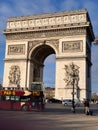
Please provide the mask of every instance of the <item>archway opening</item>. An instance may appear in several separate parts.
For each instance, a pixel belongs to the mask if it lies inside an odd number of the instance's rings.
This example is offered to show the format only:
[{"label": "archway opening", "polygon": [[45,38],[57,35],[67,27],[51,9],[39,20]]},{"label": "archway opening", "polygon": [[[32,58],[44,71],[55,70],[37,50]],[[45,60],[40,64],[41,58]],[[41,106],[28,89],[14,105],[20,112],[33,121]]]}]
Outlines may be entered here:
[{"label": "archway opening", "polygon": [[[55,51],[51,46],[44,44],[41,45],[36,47],[33,51],[31,55],[31,60],[30,75],[30,82],[44,82],[46,86],[49,85],[50,87],[54,87],[55,78],[55,74],[54,69],[55,71],[55,65],[54,61],[55,57]],[[51,74],[53,75],[50,75]],[[50,76],[52,77],[49,77]]]},{"label": "archway opening", "polygon": [[49,87],[54,88],[55,86],[55,54],[52,54],[50,55],[45,59],[44,64],[43,77],[43,82],[45,83],[45,87]]}]

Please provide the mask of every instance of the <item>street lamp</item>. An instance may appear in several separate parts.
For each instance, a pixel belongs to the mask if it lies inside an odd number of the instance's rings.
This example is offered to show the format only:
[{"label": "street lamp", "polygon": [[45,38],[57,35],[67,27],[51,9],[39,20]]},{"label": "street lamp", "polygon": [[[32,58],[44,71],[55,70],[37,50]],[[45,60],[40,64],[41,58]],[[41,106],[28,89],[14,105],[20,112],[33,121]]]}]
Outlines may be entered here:
[{"label": "street lamp", "polygon": [[75,98],[74,100],[75,92],[75,85],[77,85],[78,73],[76,72],[78,72],[76,68],[76,67],[79,68],[77,66],[72,63],[71,67],[72,73],[71,72],[72,84],[72,112],[75,113]]},{"label": "street lamp", "polygon": [[75,93],[74,88],[75,90],[74,86],[75,82],[75,76],[74,72],[72,76],[73,82],[72,86],[73,84],[72,91],[72,110],[74,114],[75,112],[75,104],[74,97]]}]

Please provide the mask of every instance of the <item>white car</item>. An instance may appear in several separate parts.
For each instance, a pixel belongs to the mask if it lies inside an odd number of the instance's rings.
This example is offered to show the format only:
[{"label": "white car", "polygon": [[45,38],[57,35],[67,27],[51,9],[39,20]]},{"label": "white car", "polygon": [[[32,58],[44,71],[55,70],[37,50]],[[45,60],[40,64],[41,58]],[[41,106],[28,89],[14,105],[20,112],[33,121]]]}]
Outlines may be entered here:
[{"label": "white car", "polygon": [[[72,106],[72,99],[64,99],[62,102],[63,105],[66,106]],[[74,100],[74,105],[79,107],[80,106],[80,102],[78,100]]]}]

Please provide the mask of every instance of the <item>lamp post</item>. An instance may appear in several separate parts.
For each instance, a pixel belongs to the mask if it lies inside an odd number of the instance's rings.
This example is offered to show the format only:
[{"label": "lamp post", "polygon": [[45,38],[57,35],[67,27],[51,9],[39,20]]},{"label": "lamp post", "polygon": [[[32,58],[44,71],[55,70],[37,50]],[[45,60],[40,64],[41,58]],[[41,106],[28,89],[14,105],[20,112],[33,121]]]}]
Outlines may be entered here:
[{"label": "lamp post", "polygon": [[75,94],[75,84],[77,76],[76,69],[75,70],[75,65],[73,63],[71,67],[72,71],[71,75],[72,81],[72,112],[75,113],[75,102],[74,98]]},{"label": "lamp post", "polygon": [[72,76],[73,80],[73,84],[71,85],[73,85],[72,90],[72,112],[75,113],[75,106],[74,95],[75,93],[74,88],[75,90],[74,86],[75,82],[75,75],[74,72]]}]

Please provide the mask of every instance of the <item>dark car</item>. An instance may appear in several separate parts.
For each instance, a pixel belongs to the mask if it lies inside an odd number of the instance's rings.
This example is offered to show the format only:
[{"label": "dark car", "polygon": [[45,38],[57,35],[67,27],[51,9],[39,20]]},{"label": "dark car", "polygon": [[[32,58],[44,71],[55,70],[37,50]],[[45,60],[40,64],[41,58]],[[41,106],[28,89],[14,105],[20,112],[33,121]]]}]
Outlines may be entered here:
[{"label": "dark car", "polygon": [[58,99],[52,98],[50,98],[50,100],[49,98],[47,102],[50,103],[62,103],[62,101]]}]

